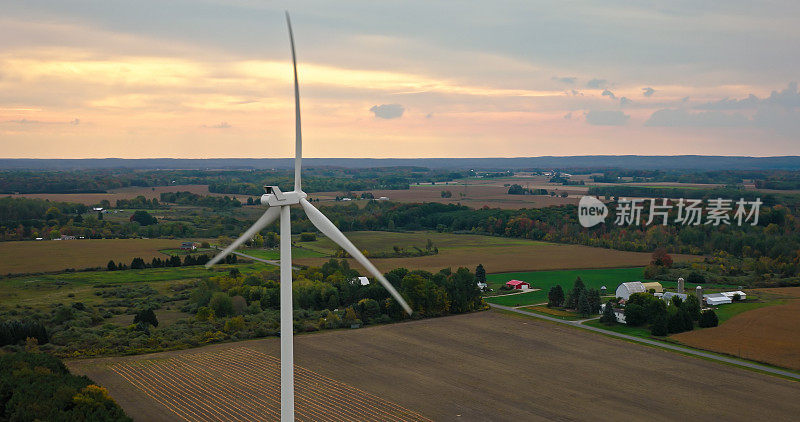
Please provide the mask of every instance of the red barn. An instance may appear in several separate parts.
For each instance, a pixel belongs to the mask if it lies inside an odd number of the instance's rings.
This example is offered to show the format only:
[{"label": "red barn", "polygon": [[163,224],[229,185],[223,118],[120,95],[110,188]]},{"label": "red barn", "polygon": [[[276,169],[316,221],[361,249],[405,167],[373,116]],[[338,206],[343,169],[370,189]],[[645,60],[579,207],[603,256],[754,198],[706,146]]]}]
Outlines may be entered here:
[{"label": "red barn", "polygon": [[513,289],[519,289],[521,290],[530,289],[530,284],[526,282],[518,280],[511,280],[506,283],[506,287],[507,286]]}]

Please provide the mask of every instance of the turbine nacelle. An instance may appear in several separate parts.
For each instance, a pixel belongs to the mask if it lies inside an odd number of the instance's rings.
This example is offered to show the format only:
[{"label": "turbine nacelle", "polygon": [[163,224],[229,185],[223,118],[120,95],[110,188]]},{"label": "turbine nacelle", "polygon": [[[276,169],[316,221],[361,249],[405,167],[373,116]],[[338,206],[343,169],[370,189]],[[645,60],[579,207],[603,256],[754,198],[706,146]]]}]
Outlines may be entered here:
[{"label": "turbine nacelle", "polygon": [[276,207],[286,205],[290,205],[299,204],[301,199],[308,197],[305,192],[296,190],[288,192],[282,192],[278,186],[264,186],[266,193],[261,198],[261,205],[268,205],[271,207]]}]

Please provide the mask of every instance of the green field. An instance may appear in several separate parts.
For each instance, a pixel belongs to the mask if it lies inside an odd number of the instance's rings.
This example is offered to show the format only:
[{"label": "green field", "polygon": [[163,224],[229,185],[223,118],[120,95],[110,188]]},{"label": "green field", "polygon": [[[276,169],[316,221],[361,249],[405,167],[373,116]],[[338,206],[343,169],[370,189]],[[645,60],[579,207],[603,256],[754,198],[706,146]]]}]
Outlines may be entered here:
[{"label": "green field", "polygon": [[[258,258],[272,260],[280,260],[280,252],[278,248],[274,249],[240,249],[239,252]],[[292,258],[323,258],[329,256],[320,252],[306,248],[294,247],[292,249]]]},{"label": "green field", "polygon": [[594,288],[599,290],[601,286],[606,286],[608,294],[613,294],[620,283],[631,281],[643,281],[643,267],[634,268],[593,269],[585,270],[565,270],[491,274],[487,275],[487,284],[496,291],[509,280],[515,279],[529,282],[533,288],[542,290],[524,294],[506,297],[494,297],[486,298],[487,302],[511,306],[519,306],[547,302],[547,295],[550,288],[558,284],[566,291],[572,288],[576,278],[580,277],[588,288]]},{"label": "green field", "polygon": [[[608,295],[615,294],[616,289],[621,283],[633,281],[659,281],[666,289],[676,289],[677,282],[644,279],[643,275],[644,267],[628,268],[594,269],[521,272],[487,274],[487,284],[496,291],[509,280],[515,279],[529,282],[532,288],[542,290],[520,295],[519,300],[513,297],[487,297],[487,302],[511,306],[520,306],[547,302],[547,295],[550,288],[558,284],[566,291],[571,289],[577,277],[580,277],[587,288],[594,288],[599,290],[602,286],[606,286]],[[706,289],[732,288],[732,287],[706,283],[702,285]],[[686,283],[686,289],[690,291],[695,288],[695,284]]]}]

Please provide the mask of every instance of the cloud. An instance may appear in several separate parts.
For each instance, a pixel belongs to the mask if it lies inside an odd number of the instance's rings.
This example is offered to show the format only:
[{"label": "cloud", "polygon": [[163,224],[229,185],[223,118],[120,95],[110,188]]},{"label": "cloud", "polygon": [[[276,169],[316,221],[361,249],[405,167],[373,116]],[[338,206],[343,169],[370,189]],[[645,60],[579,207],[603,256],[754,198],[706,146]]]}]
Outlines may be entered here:
[{"label": "cloud", "polygon": [[769,97],[763,100],[763,103],[769,105],[778,105],[788,109],[791,109],[800,107],[800,93],[798,93],[798,86],[796,82],[791,82],[785,89],[779,92],[777,91],[772,91]]},{"label": "cloud", "polygon": [[404,114],[405,109],[402,105],[398,104],[383,104],[379,105],[371,106],[370,111],[373,112],[375,117],[385,119],[390,119],[399,118]]},{"label": "cloud", "polygon": [[434,117],[433,113],[429,113],[425,115],[426,119],[430,119]]},{"label": "cloud", "polygon": [[632,100],[631,100],[626,97],[621,97],[620,100],[620,106],[623,107],[627,106],[631,104],[632,104]]},{"label": "cloud", "polygon": [[567,120],[571,120],[572,118],[572,112],[569,112],[562,117]]},{"label": "cloud", "polygon": [[617,99],[617,98],[614,93],[607,89],[605,89],[602,93],[601,95],[610,97],[612,99]]},{"label": "cloud", "polygon": [[607,81],[604,79],[592,78],[594,79],[589,80],[586,85],[589,89],[590,88],[598,89],[605,85],[606,85]]},{"label": "cloud", "polygon": [[79,125],[80,123],[80,119],[76,118],[75,118],[69,122],[72,125]]},{"label": "cloud", "polygon": [[568,84],[573,84],[577,81],[577,77],[562,77],[554,76],[553,75],[552,80]]},{"label": "cloud", "polygon": [[747,109],[756,107],[760,101],[755,95],[751,94],[746,98],[742,99],[731,99],[727,98],[716,101],[708,102],[694,107],[695,109],[706,110],[728,110]]},{"label": "cloud", "polygon": [[645,126],[676,127],[732,127],[747,126],[752,123],[748,117],[739,113],[729,113],[718,111],[692,112],[682,109],[661,109],[654,112],[649,119],[645,122]]},{"label": "cloud", "polygon": [[592,125],[609,126],[618,126],[625,125],[630,117],[621,111],[601,111],[593,110],[586,113],[585,116],[587,123]]},{"label": "cloud", "polygon": [[653,95],[656,91],[656,90],[650,87],[642,88],[643,94],[645,97],[649,97]]},{"label": "cloud", "polygon": [[228,122],[224,121],[220,122],[220,123],[212,125],[203,125],[203,127],[215,129],[227,129],[232,127]]},{"label": "cloud", "polygon": [[569,91],[571,92],[566,93],[569,95],[576,96],[584,96],[584,94],[577,90],[573,89]]}]

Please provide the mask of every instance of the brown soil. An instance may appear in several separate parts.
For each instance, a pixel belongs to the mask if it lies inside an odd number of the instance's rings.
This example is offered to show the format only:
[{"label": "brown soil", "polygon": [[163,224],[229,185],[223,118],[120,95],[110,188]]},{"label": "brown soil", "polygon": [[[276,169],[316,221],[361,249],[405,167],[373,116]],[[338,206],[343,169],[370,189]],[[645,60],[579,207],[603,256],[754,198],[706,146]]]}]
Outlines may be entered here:
[{"label": "brown soil", "polygon": [[800,287],[763,290],[758,291],[763,294],[786,296],[785,304],[754,309],[734,316],[718,327],[681,333],[671,337],[690,346],[728,354],[789,368],[800,370],[800,308]]},{"label": "brown soil", "polygon": [[[520,420],[529,421],[562,420],[792,420],[800,411],[800,383],[614,339],[568,327],[491,311],[360,329],[323,332],[295,337],[297,411],[300,419],[339,420],[388,420],[388,411],[398,420],[415,420],[422,416],[435,420]],[[199,349],[120,358],[107,358],[67,362],[72,372],[88,375],[105,388],[135,420],[160,421],[184,419],[277,420],[278,399],[276,361],[280,349],[277,338],[207,346]]]}]

